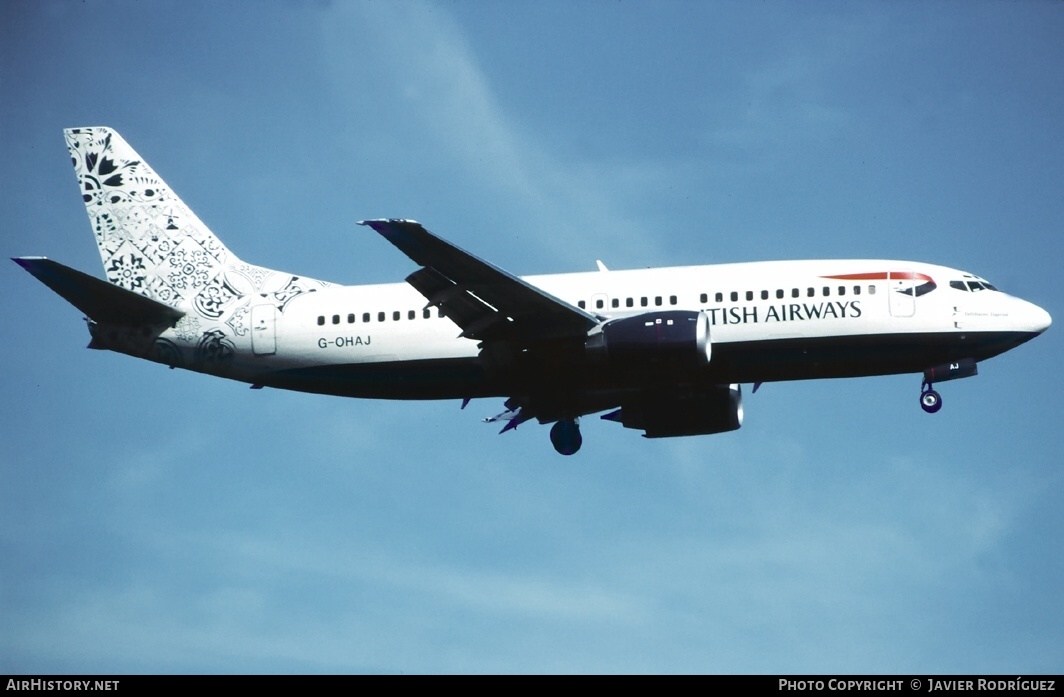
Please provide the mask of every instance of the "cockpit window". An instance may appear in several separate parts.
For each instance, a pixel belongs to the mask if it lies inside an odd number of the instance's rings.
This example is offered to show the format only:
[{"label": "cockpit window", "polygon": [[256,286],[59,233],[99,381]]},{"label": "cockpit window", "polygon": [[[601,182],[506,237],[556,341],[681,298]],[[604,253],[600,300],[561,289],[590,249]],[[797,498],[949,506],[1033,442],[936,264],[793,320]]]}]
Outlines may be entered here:
[{"label": "cockpit window", "polygon": [[972,279],[964,281],[960,280],[949,281],[950,287],[959,290],[967,292],[977,292],[985,290],[997,291],[997,288],[985,281],[968,277]]}]

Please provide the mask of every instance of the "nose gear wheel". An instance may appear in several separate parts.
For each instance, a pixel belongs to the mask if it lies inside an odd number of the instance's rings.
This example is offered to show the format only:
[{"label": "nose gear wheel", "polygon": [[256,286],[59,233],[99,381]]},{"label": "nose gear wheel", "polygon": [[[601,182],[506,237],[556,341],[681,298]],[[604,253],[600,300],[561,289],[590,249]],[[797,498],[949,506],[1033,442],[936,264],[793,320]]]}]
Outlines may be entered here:
[{"label": "nose gear wheel", "polygon": [[928,413],[937,413],[942,407],[942,399],[939,393],[932,389],[931,384],[925,382],[920,396],[920,405],[923,410]]}]

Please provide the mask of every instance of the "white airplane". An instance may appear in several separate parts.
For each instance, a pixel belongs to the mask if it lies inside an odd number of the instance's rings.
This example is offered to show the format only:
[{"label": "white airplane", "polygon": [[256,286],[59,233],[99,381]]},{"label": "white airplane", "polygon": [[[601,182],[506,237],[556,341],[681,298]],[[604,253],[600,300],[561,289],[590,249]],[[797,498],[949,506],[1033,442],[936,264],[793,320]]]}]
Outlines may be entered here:
[{"label": "white airplane", "polygon": [[506,412],[485,421],[504,422],[503,433],[528,420],[552,423],[551,440],[558,453],[570,456],[581,447],[579,418],[596,413],[652,438],[718,433],[738,429],[744,419],[740,384],[802,379],[924,373],[919,404],[931,414],[942,407],[935,383],[977,374],[977,363],[1014,348],[1043,332],[1052,322],[1047,311],[999,291],[980,277],[949,268],[917,262],[870,260],[779,261],[614,271],[598,262],[598,271],[519,278],[462,250],[407,219],[362,220],[420,266],[402,284],[342,286],[257,266],[238,259],[114,130],[92,126],[64,131],[108,281],[103,281],[43,257],[18,257],[15,261],[86,315],[92,348],[111,350],[165,364],[267,387],[352,397],[402,399],[463,399],[505,397]]}]

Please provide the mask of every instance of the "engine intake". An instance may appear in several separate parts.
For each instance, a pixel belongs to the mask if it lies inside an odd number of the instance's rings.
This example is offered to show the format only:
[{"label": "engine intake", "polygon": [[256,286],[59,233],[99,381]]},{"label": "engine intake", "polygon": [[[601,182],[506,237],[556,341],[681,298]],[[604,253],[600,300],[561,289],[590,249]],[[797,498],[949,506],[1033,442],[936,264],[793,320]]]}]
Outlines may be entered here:
[{"label": "engine intake", "polygon": [[612,320],[602,325],[600,332],[589,337],[587,344],[588,353],[603,361],[612,368],[624,371],[638,371],[643,374],[666,373],[700,368],[708,364],[711,358],[710,321],[704,312],[672,310],[651,312]]}]

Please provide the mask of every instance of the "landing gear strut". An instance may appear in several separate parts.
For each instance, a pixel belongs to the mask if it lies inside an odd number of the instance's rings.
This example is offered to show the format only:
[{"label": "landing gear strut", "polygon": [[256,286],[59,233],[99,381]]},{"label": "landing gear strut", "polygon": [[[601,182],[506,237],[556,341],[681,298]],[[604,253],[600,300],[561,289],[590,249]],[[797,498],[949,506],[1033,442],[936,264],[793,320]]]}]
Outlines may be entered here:
[{"label": "landing gear strut", "polygon": [[932,383],[969,377],[978,375],[978,368],[975,359],[965,358],[925,369],[920,398],[921,408],[928,413],[936,413],[942,408],[942,398],[932,387]]},{"label": "landing gear strut", "polygon": [[925,381],[922,386],[920,401],[921,408],[928,413],[937,413],[942,407],[942,398],[932,387],[931,383]]},{"label": "landing gear strut", "polygon": [[551,441],[556,451],[560,454],[568,456],[576,453],[580,448],[582,444],[582,437],[580,433],[578,419],[563,419],[556,422],[551,429],[550,434]]}]

